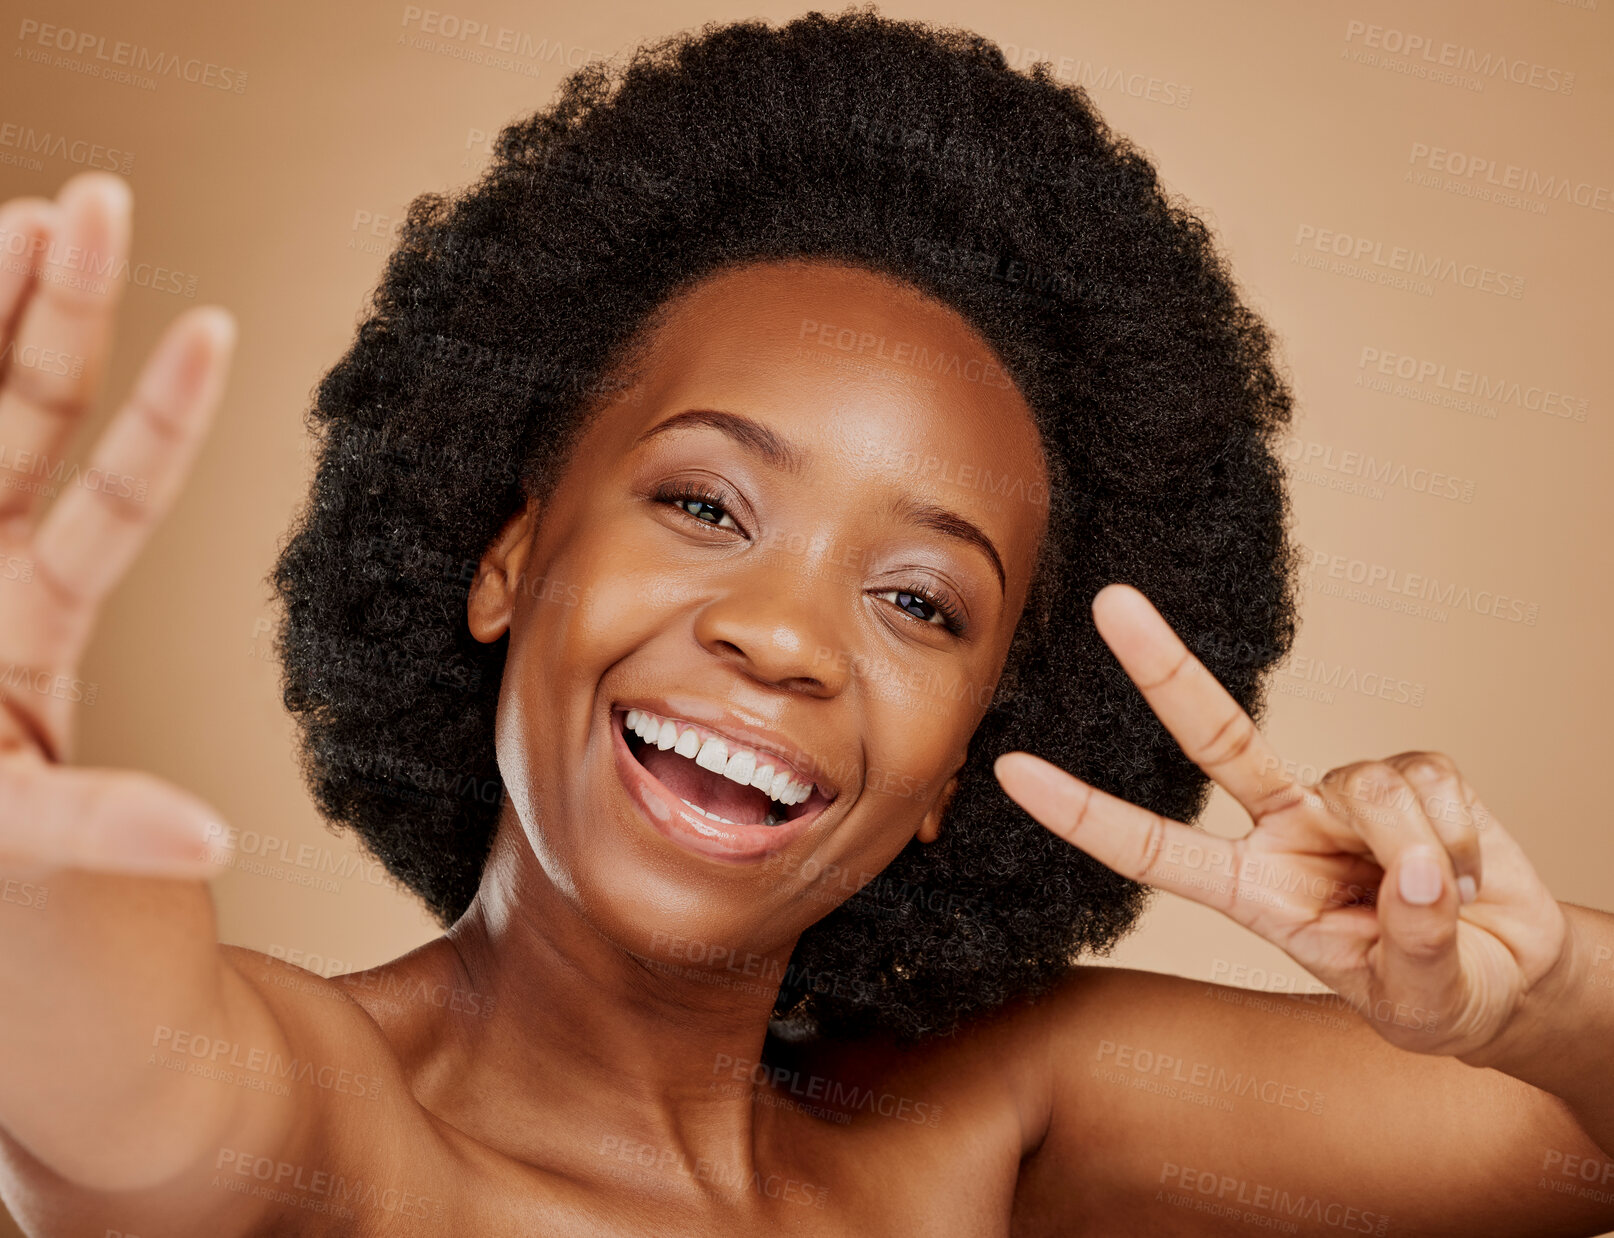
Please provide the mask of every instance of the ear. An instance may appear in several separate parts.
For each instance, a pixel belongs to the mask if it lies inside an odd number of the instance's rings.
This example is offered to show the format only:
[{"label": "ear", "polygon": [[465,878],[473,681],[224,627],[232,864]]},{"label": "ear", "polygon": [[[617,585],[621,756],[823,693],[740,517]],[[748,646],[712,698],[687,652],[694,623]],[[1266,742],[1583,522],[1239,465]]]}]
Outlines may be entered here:
[{"label": "ear", "polygon": [[916,837],[925,844],[934,843],[939,836],[941,819],[958,788],[958,779],[955,773],[949,780],[936,804],[927,812],[916,833]]},{"label": "ear", "polygon": [[538,503],[530,497],[525,505],[506,522],[482,556],[468,596],[467,615],[469,630],[475,639],[483,643],[492,643],[505,634],[509,628],[531,544],[531,536],[536,520]]}]

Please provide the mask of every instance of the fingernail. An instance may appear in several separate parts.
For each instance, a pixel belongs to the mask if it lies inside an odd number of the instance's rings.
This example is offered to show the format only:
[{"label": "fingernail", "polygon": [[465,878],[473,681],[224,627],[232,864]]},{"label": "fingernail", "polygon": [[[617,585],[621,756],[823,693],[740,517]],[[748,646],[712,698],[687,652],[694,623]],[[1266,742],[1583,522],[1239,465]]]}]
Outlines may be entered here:
[{"label": "fingernail", "polygon": [[1465,905],[1474,901],[1477,896],[1477,883],[1473,877],[1465,874],[1458,877],[1457,882],[1461,903]]},{"label": "fingernail", "polygon": [[234,347],[238,333],[237,321],[232,313],[221,306],[207,306],[198,310],[197,314],[206,324],[222,350]]},{"label": "fingernail", "polygon": [[1439,899],[1442,888],[1442,875],[1436,854],[1433,848],[1427,845],[1420,845],[1408,849],[1403,856],[1399,874],[1399,889],[1402,899],[1408,903],[1419,906],[1432,904]]},{"label": "fingernail", "polygon": [[1081,794],[1078,785],[1061,771],[1039,760],[1008,760],[1014,754],[1003,754],[994,763],[994,772],[1002,782],[1002,770],[1006,764],[1016,788],[1008,793],[1030,814],[1043,822],[1073,819],[1080,805]]}]

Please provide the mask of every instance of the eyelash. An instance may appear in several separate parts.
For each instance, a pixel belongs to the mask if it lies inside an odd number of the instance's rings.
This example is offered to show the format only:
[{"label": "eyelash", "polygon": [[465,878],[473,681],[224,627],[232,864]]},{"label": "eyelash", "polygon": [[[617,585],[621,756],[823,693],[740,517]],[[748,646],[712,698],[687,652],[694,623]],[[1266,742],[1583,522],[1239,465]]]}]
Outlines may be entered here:
[{"label": "eyelash", "polygon": [[[911,614],[898,604],[898,609],[917,622],[931,626],[941,626],[955,636],[962,633],[963,625],[958,608],[944,597],[936,597],[910,589],[894,589],[899,595],[905,594],[928,605],[943,617],[945,623],[937,625]],[[695,485],[685,483],[665,486],[658,489],[654,495],[654,501],[674,505],[685,502],[699,502],[728,513],[720,497]],[[717,528],[714,522],[704,520],[679,507],[689,518]]]}]

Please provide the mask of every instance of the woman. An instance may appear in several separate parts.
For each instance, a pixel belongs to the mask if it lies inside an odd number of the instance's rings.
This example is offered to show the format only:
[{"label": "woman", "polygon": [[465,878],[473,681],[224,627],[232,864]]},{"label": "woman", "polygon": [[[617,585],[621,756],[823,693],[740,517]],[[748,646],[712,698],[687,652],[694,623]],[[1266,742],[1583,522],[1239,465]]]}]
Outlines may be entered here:
[{"label": "woman", "polygon": [[[979,37],[856,14],[715,27],[573,75],[555,107],[506,128],[484,178],[459,199],[419,198],[354,345],[317,392],[321,456],[309,503],[276,566],[286,690],[315,799],[440,916],[445,935],[385,967],[331,981],[217,940],[206,878],[232,837],[194,797],[143,775],[69,768],[71,702],[46,692],[6,692],[3,827],[8,877],[49,897],[3,907],[6,1056],[0,1083],[6,1201],[36,1234],[936,1234],[1221,1233],[1237,1222],[1306,1232],[1592,1234],[1614,1223],[1600,1175],[1614,1153],[1614,1004],[1596,969],[1614,954],[1614,917],[1557,903],[1449,758],[1408,752],[1299,783],[1254,726],[1262,675],[1293,642],[1294,565],[1275,443],[1291,408],[1267,341],[1198,220],[1166,201],[1145,158],[1106,130],[1083,94],[1010,69]],[[9,663],[71,677],[95,611],[176,489],[222,386],[230,321],[207,309],[182,317],[159,347],[92,463],[153,481],[144,505],[79,487],[49,511],[8,490],[0,636]],[[85,175],[55,203],[13,202],[4,223],[45,258],[4,272],[8,338],[90,359],[79,375],[8,369],[0,427],[19,450],[58,452],[93,386],[109,323],[106,294],[64,277],[81,256],[123,253],[128,202],[117,181]],[[1132,926],[1147,883],[1208,903],[1279,945],[1342,996],[1330,1007],[1070,962]],[[1214,778],[1257,824],[1237,842],[1189,830]]]}]

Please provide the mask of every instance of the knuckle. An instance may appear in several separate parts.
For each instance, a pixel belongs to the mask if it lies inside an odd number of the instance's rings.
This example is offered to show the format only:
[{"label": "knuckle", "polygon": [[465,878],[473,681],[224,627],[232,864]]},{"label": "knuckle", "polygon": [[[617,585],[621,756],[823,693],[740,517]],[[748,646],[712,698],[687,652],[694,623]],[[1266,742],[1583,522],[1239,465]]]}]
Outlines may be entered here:
[{"label": "knuckle", "polygon": [[1394,765],[1386,761],[1367,761],[1359,764],[1343,781],[1341,792],[1350,812],[1360,819],[1384,826],[1391,826],[1405,821],[1409,815],[1416,815],[1418,811],[1417,793]]},{"label": "knuckle", "polygon": [[155,523],[155,514],[149,505],[132,497],[108,491],[98,491],[97,497],[108,514],[119,523],[139,528],[149,526]]},{"label": "knuckle", "polygon": [[1205,764],[1218,765],[1240,758],[1255,740],[1256,729],[1252,720],[1241,710],[1237,710],[1226,718],[1202,747],[1201,759]]},{"label": "knuckle", "polygon": [[170,447],[175,447],[185,442],[188,437],[184,421],[142,392],[136,392],[130,398],[135,417],[157,438]]},{"label": "knuckle", "polygon": [[1350,767],[1340,780],[1339,789],[1346,798],[1355,803],[1370,805],[1380,803],[1386,798],[1387,794],[1404,785],[1398,771],[1386,761],[1362,761]]},{"label": "knuckle", "polygon": [[1419,751],[1399,754],[1391,760],[1409,779],[1431,783],[1442,780],[1456,780],[1461,776],[1456,762],[1444,753]]},{"label": "knuckle", "polygon": [[1411,789],[1416,804],[1426,818],[1433,823],[1459,827],[1472,824],[1463,780],[1453,764],[1444,759],[1429,760],[1430,754],[1420,754],[1401,766],[1402,773]]},{"label": "knuckle", "polygon": [[1165,835],[1165,825],[1163,819],[1154,814],[1147,831],[1141,842],[1141,853],[1135,866],[1136,880],[1142,882],[1147,881],[1164,849]]},{"label": "knuckle", "polygon": [[84,406],[82,383],[58,380],[55,376],[36,367],[18,365],[8,370],[8,386],[13,397],[29,405],[38,412],[56,420],[70,420],[78,417]]},{"label": "knuckle", "polygon": [[1397,936],[1396,945],[1400,953],[1414,961],[1427,962],[1439,959],[1455,946],[1457,928],[1455,919],[1441,918],[1408,930]]}]

